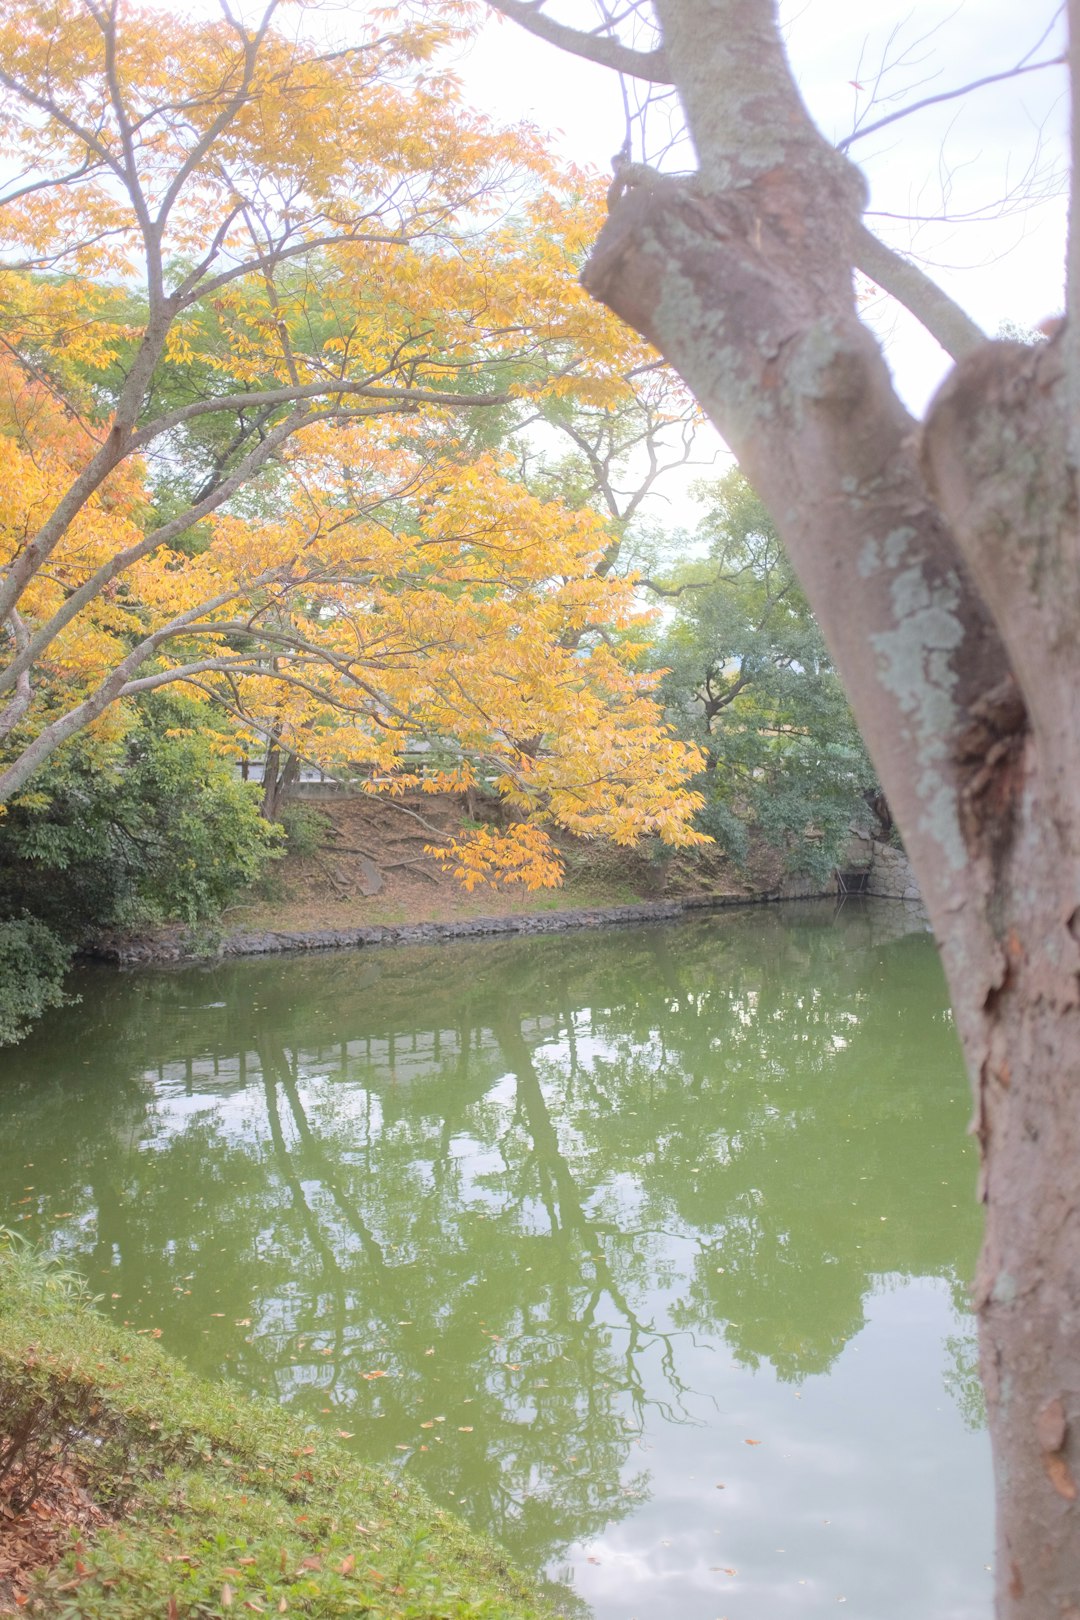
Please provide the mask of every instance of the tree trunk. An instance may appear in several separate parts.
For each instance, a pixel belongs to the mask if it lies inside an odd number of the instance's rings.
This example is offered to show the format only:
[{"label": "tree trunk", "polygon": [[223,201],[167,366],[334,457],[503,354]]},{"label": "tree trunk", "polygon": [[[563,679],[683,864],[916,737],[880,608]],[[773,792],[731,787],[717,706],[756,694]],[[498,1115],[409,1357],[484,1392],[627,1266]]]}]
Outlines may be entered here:
[{"label": "tree trunk", "polygon": [[975,1295],[998,1489],[999,1613],[1010,1620],[1080,1620],[1080,1185],[1080,858],[1080,711],[1076,702],[1080,613],[1080,536],[1068,444],[1070,416],[1060,341],[1034,350],[1011,344],[992,345],[959,366],[935,403],[924,432],[923,458],[931,483],[1006,643],[1017,682],[976,715],[967,742],[974,770],[961,803],[968,853],[994,874],[985,909],[996,947],[997,977],[982,1003],[982,1028],[964,1042],[975,1095],[987,1224]]},{"label": "tree trunk", "polygon": [[980,1195],[986,1206],[986,1229],[974,1291],[997,1485],[998,1614],[1005,1620],[1080,1620],[1080,1215],[1076,1168],[1080,1161],[1080,1010],[1077,935],[1080,913],[1073,902],[1074,834],[1048,786],[1035,736],[1026,728],[1007,737],[966,820],[972,850],[987,838],[997,843],[1000,879],[992,908],[1000,938],[996,978],[964,1043],[975,1094],[974,1132],[981,1148]]},{"label": "tree trunk", "polygon": [[282,749],[276,739],[272,739],[268,747],[264,769],[263,796],[261,807],[261,815],[270,822],[276,820],[290,790],[299,778],[300,760],[295,753]]},{"label": "tree trunk", "polygon": [[986,1011],[988,1052],[978,1080],[976,1126],[982,1150],[987,1225],[974,1296],[980,1324],[981,1362],[998,1486],[997,1548],[1000,1616],[1019,1620],[1080,1620],[1080,1513],[1077,1502],[1080,1471],[1080,1211],[1075,1190],[1080,1131],[1077,1095],[1080,1024],[1072,972],[1047,993],[1044,953],[1037,938],[1033,955],[1015,930],[1006,980]]},{"label": "tree trunk", "polygon": [[[586,286],[658,347],[697,393],[769,507],[832,649],[925,895],[944,960],[975,1097],[987,1226],[975,1297],[998,1485],[998,1612],[1003,1620],[1080,1620],[1080,1151],[1078,970],[1080,966],[1080,768],[1077,631],[1080,620],[1080,552],[1066,456],[1060,354],[989,343],[963,363],[920,437],[855,309],[850,276],[859,200],[835,156],[774,108],[771,157],[741,173],[729,150],[723,177],[647,178],[617,201],[585,272]],[[690,39],[699,62],[709,60],[707,7],[670,0],[673,11],[703,13]],[[664,33],[680,86],[678,50]]]}]

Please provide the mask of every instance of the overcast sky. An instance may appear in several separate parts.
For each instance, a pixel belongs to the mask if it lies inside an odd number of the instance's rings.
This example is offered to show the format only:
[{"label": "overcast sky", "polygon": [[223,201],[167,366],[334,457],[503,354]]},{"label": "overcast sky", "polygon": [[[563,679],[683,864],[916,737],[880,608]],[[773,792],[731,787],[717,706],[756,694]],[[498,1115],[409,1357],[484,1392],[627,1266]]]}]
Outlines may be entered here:
[{"label": "overcast sky", "polygon": [[[1067,103],[1064,69],[1051,68],[915,114],[851,147],[871,182],[871,224],[895,246],[916,251],[923,263],[992,335],[1005,319],[1028,327],[1061,309],[1066,202],[1061,179],[1067,163]],[[835,141],[848,133],[883,60],[895,64],[883,81],[883,94],[900,96],[869,113],[875,119],[903,104],[1014,66],[1050,30],[1036,61],[1061,52],[1064,26],[1054,0],[876,0],[872,8],[845,0],[788,0],[783,9],[791,58],[808,105],[825,133]],[[552,134],[566,155],[606,170],[625,132],[622,102],[616,76],[558,52],[508,23],[492,20],[462,68],[470,96],[500,119],[528,118]],[[876,316],[901,392],[919,413],[949,363],[931,340],[894,306]],[[567,20],[594,26],[585,2],[553,8]],[[996,206],[1017,188],[1043,194],[1043,200]],[[932,221],[945,211],[954,218],[944,224]],[[866,87],[861,99],[851,80]]]}]

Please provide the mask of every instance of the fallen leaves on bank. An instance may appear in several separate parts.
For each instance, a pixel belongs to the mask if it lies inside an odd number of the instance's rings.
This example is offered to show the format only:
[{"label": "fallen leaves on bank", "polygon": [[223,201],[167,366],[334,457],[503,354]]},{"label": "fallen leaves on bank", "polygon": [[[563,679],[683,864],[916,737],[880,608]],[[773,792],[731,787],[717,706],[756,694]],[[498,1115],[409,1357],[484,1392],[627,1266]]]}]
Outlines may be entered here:
[{"label": "fallen leaves on bank", "polygon": [[58,1462],[39,1477],[29,1501],[25,1501],[30,1476],[24,1464],[16,1462],[0,1481],[0,1614],[18,1614],[28,1602],[31,1578],[36,1571],[54,1566],[71,1545],[71,1536],[89,1532],[107,1521],[107,1516],[90,1496],[76,1466]]}]

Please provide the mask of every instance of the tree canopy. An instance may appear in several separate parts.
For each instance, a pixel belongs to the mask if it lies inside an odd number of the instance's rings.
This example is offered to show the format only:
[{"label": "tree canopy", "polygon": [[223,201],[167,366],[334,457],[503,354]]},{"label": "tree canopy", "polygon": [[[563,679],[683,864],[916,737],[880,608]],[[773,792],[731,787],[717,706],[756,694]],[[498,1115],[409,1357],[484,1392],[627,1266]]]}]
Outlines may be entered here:
[{"label": "tree canopy", "polygon": [[825,880],[842,856],[853,818],[865,819],[864,794],[874,786],[874,774],[823,639],[766,510],[737,470],[716,481],[697,486],[707,512],[690,542],[692,557],[675,567],[665,588],[675,608],[655,654],[666,669],[661,693],[679,734],[702,748],[706,768],[697,783],[706,801],[698,823],[739,860],[746,858],[750,828],[784,851],[789,868]]},{"label": "tree canopy", "polygon": [[686,415],[687,395],[673,380],[657,388],[652,352],[576,287],[576,265],[603,206],[597,185],[578,174],[556,179],[533,130],[500,130],[466,108],[438,53],[468,26],[453,6],[406,10],[330,41],[331,19],[268,9],[253,28],[226,11],[213,23],[90,2],[9,6],[3,23],[0,128],[22,171],[1,199],[0,429],[7,471],[0,513],[3,637],[0,800],[19,793],[55,750],[85,729],[122,734],[138,695],[176,681],[235,716],[239,736],[363,774],[373,788],[401,785],[404,754],[418,743],[441,749],[446,768],[425,773],[425,786],[495,785],[525,824],[451,851],[466,881],[505,874],[535,885],[558,877],[544,821],[630,843],[647,833],[692,844],[694,752],[669,734],[637,658],[646,626],[628,581],[613,577],[620,512],[596,510],[579,490],[531,489],[506,433],[543,413],[571,428],[575,407],[609,416],[647,399],[652,423]]}]

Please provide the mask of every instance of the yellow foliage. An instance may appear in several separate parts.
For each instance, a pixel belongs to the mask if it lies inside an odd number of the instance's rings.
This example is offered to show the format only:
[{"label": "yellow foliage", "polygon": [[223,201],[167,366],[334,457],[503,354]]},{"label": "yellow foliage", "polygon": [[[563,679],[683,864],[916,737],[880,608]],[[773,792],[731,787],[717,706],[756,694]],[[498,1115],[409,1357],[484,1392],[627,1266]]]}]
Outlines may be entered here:
[{"label": "yellow foliage", "polygon": [[357,22],[347,40],[328,42],[334,12],[309,23],[309,7],[256,34],[224,20],[193,23],[160,8],[94,12],[67,0],[10,0],[0,21],[0,141],[17,181],[0,207],[7,264],[0,271],[0,614],[10,664],[0,675],[0,726],[11,761],[0,794],[20,789],[28,761],[79,726],[123,727],[127,698],[173,679],[234,715],[240,745],[268,738],[327,766],[359,772],[375,792],[494,783],[524,819],[506,833],[486,833],[445,851],[463,882],[518,881],[535,888],[559,880],[545,823],[630,844],[645,835],[692,844],[695,797],[682,786],[701,760],[669,733],[636,660],[650,633],[629,583],[597,568],[613,534],[600,515],[531,493],[510,454],[482,448],[467,428],[473,406],[614,409],[645,388],[660,420],[672,385],[651,380],[652,352],[579,289],[576,270],[603,208],[603,184],[580,173],[559,185],[531,130],[500,131],[466,108],[439,52],[471,27],[470,9],[450,2]]},{"label": "yellow foliage", "polygon": [[530,891],[558,887],[562,876],[562,866],[546,832],[536,824],[521,822],[503,830],[482,827],[458,837],[445,846],[425,846],[426,850],[449,868],[468,891],[485,884],[504,885],[520,882]]}]

